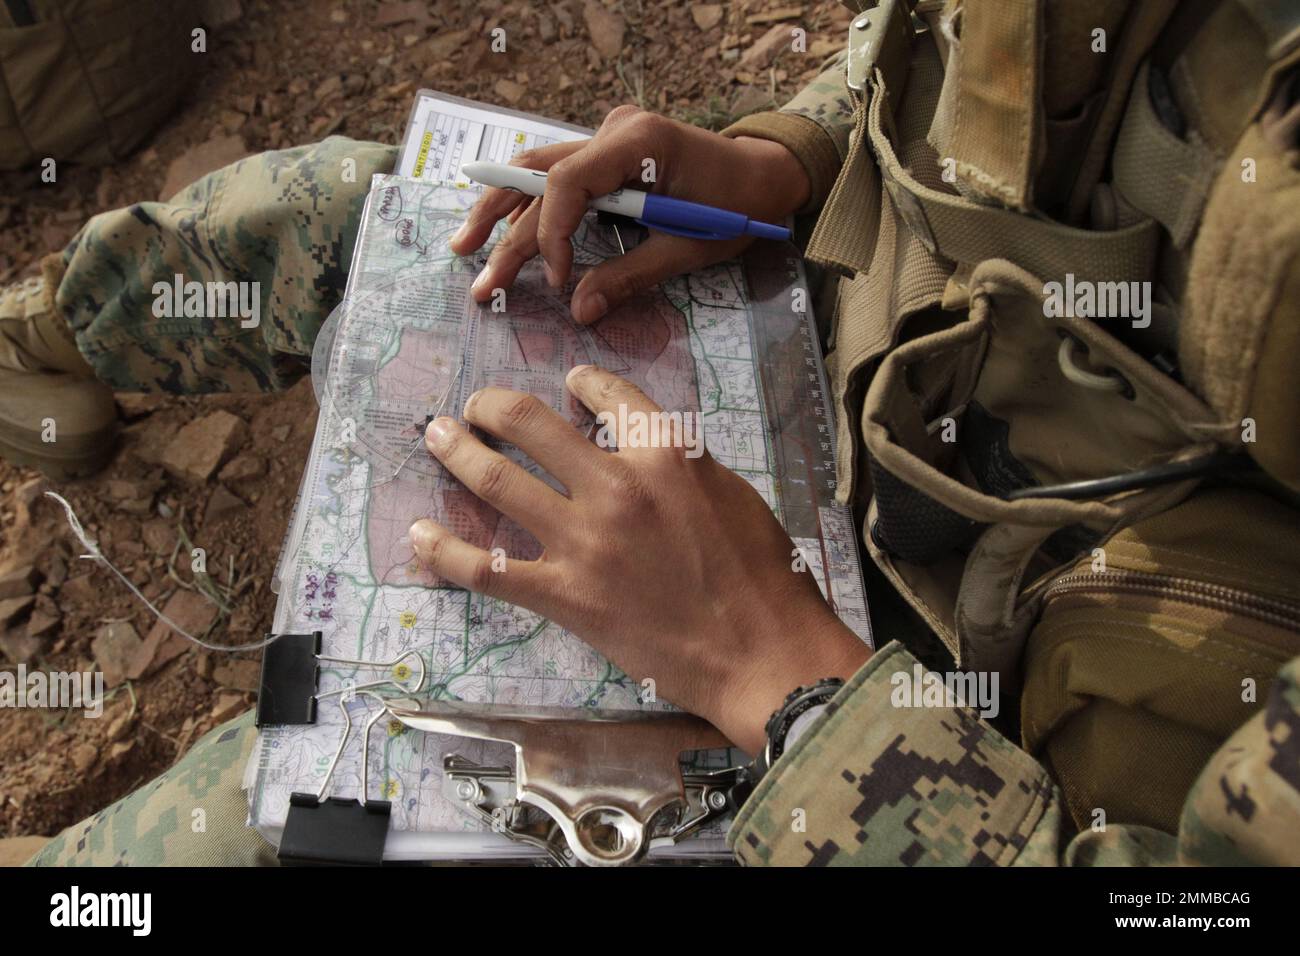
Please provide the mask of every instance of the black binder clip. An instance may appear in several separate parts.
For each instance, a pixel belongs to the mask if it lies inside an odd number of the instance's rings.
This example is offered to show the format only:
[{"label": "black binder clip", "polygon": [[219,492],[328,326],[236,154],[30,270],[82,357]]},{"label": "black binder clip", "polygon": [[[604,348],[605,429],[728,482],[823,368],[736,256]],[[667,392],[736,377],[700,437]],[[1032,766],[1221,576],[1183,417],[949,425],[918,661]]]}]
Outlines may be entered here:
[{"label": "black binder clip", "polygon": [[344,719],[344,731],[319,792],[315,794],[296,792],[291,794],[290,805],[278,853],[280,862],[291,865],[344,865],[377,866],[382,863],[392,804],[387,800],[368,800],[366,794],[369,780],[368,759],[370,730],[388,712],[384,700],[374,693],[361,694],[379,701],[380,707],[365,725],[362,741],[361,797],[356,800],[327,796],[333,776],[351,731],[351,719],[345,699],[339,698],[339,706]]},{"label": "black binder clip", "polygon": [[390,801],[369,801],[365,803],[330,796],[322,802],[317,796],[303,793],[292,793],[291,803],[278,853],[279,860],[286,865],[335,865],[378,866],[382,863],[391,807]]},{"label": "black binder clip", "polygon": [[285,634],[274,638],[264,649],[255,723],[259,728],[271,724],[315,724],[319,668],[318,662],[322,641],[322,631],[308,634]]},{"label": "black binder clip", "polygon": [[[264,649],[255,723],[259,728],[268,725],[299,725],[316,723],[317,702],[322,698],[339,695],[349,696],[368,688],[391,686],[403,693],[417,692],[424,686],[425,670],[423,658],[415,651],[409,651],[390,661],[371,661],[325,656],[321,655],[322,631],[307,634],[288,634],[276,636]],[[320,663],[344,664],[356,668],[393,669],[394,677],[360,684],[348,684],[333,691],[319,692]],[[416,667],[400,670],[408,659]],[[408,684],[407,676],[415,676],[414,685]]]}]

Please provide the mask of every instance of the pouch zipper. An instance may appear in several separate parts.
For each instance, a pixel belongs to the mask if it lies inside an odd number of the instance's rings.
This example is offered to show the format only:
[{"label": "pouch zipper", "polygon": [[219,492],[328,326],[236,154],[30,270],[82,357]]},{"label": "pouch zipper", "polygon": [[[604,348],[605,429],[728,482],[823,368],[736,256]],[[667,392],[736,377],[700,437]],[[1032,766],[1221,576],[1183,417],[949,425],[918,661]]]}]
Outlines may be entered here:
[{"label": "pouch zipper", "polygon": [[1051,584],[1043,594],[1044,604],[1063,594],[1114,591],[1175,599],[1182,602],[1250,617],[1300,634],[1300,605],[1227,586],[1190,579],[1136,571],[1114,570],[1105,572],[1066,574]]}]

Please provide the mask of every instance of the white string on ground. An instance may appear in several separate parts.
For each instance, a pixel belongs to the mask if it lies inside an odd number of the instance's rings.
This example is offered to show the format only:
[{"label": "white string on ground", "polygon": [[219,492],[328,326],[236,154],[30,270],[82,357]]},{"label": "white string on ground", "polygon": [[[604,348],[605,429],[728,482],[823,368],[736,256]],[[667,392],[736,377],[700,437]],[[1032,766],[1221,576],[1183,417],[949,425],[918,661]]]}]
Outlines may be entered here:
[{"label": "white string on ground", "polygon": [[65,513],[69,526],[87,553],[80,556],[83,560],[96,561],[112,572],[157,618],[183,637],[197,645],[211,651],[224,652],[250,651],[264,648],[275,640],[277,636],[272,636],[258,642],[241,645],[225,645],[213,643],[188,633],[154,605],[103,553],[95,541],[90,538],[68,501],[55,492],[47,491],[45,496],[53,499],[61,505]]}]

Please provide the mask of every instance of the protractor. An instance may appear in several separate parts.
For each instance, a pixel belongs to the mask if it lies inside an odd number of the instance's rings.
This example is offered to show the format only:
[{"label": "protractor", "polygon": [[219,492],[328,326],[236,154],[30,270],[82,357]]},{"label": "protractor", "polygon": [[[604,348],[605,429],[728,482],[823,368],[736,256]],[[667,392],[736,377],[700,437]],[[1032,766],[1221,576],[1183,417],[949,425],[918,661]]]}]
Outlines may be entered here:
[{"label": "protractor", "polygon": [[[560,414],[584,435],[590,435],[596,426],[593,414],[566,389],[565,378],[573,366],[599,363],[599,352],[591,331],[572,322],[566,302],[549,292],[524,287],[511,290],[507,296],[507,307],[501,312],[493,312],[490,302],[475,308],[466,342],[466,369],[470,372],[465,397],[481,388],[491,386],[532,394]],[[544,478],[545,474],[520,448],[483,433],[483,441],[526,469]]]},{"label": "protractor", "polygon": [[[501,305],[473,303],[467,291],[473,276],[457,272],[406,278],[340,306],[335,319],[333,342],[326,344],[324,395],[339,416],[348,447],[374,467],[374,480],[425,479],[438,486],[450,480],[440,465],[423,449],[423,432],[431,418],[445,415],[461,420],[465,400],[477,389],[492,386],[533,394],[586,435],[594,429],[594,417],[565,389],[565,376],[574,365],[597,363],[599,354],[591,333],[572,322],[566,304],[548,291],[521,287],[510,289]],[[534,473],[542,474],[525,452],[484,433],[483,440]]]}]

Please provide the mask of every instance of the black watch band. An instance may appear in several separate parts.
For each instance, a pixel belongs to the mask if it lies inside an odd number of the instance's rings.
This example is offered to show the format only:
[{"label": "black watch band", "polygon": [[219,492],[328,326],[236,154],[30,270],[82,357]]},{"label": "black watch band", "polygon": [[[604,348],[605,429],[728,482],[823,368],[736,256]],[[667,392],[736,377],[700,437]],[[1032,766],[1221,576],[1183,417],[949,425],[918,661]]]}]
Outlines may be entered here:
[{"label": "black watch band", "polygon": [[788,748],[841,690],[845,682],[839,678],[826,678],[806,687],[799,687],[789,694],[779,708],[771,715],[765,727],[767,741],[763,750],[749,766],[741,769],[737,784],[730,793],[733,810],[738,809],[755,786]]}]

